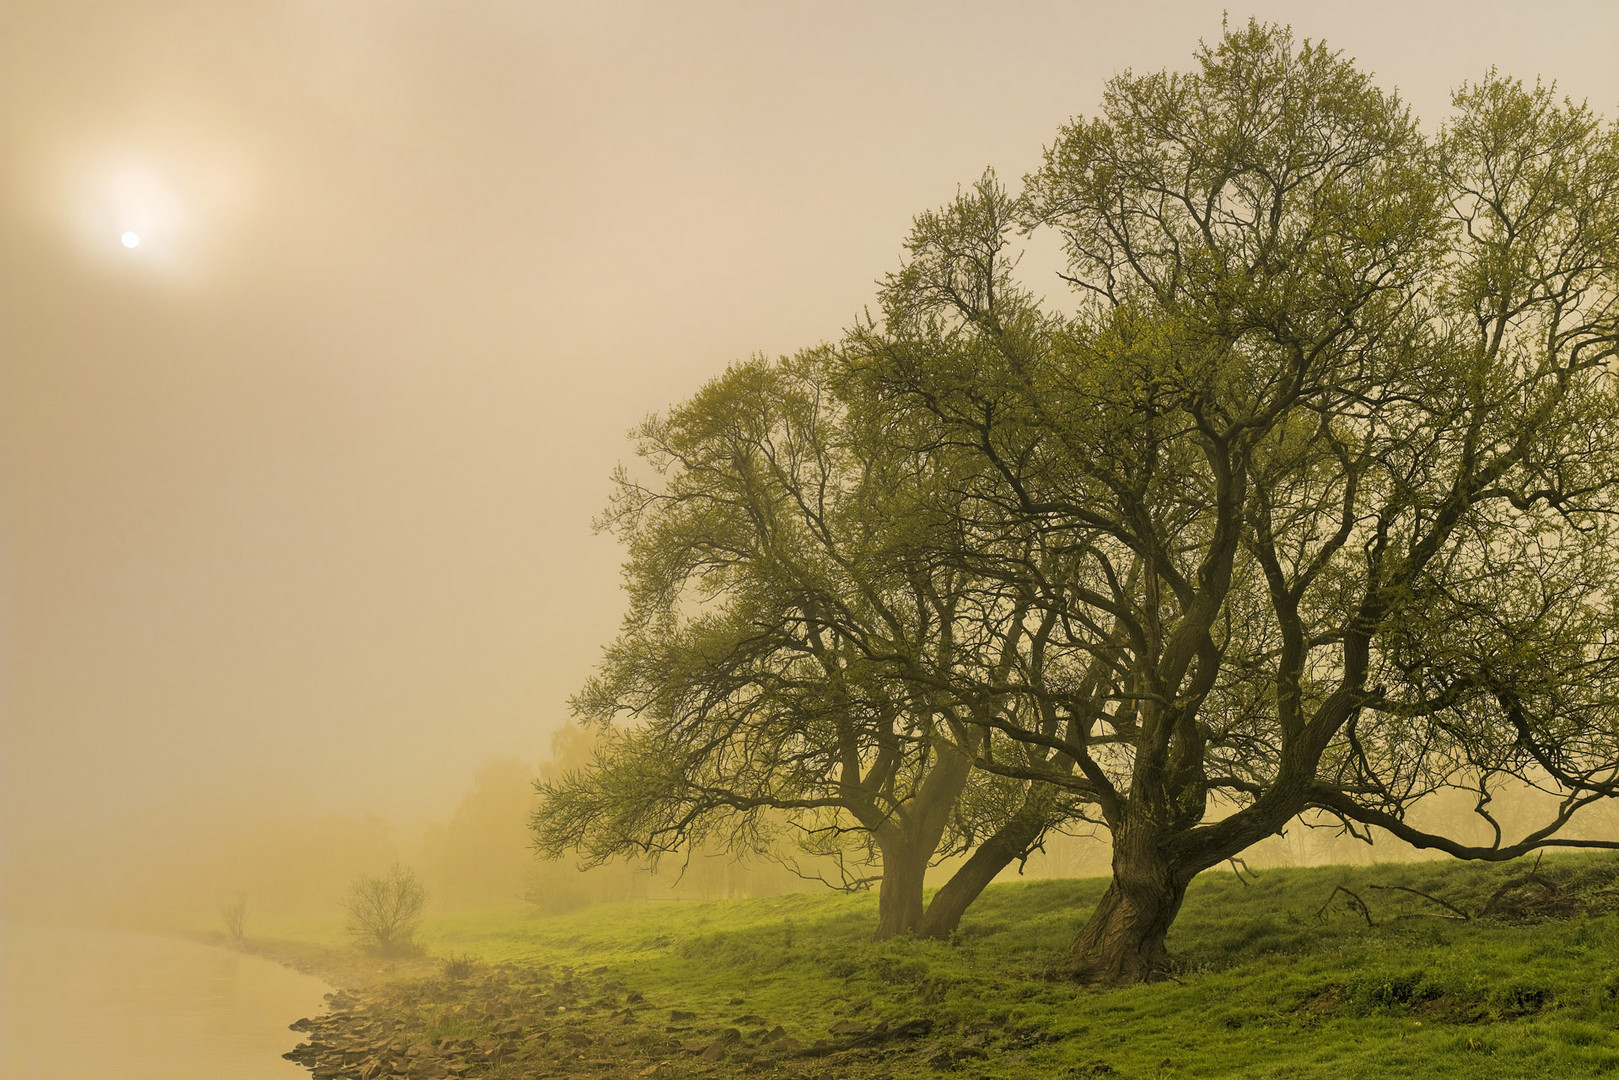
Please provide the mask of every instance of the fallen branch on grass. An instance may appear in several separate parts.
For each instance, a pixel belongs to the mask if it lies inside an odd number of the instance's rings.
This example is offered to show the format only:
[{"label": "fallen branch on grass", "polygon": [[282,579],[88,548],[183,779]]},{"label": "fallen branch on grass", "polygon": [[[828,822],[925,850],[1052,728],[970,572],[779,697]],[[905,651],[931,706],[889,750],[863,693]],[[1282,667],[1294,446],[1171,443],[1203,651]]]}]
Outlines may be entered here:
[{"label": "fallen branch on grass", "polygon": [[1358,894],[1344,886],[1340,885],[1335,887],[1333,891],[1315,914],[1317,921],[1324,920],[1334,898],[1341,893],[1348,898],[1348,906],[1364,918],[1368,927],[1375,927],[1374,921],[1368,907]]},{"label": "fallen branch on grass", "polygon": [[1466,921],[1471,919],[1469,913],[1437,897],[1413,888],[1397,885],[1374,885],[1366,886],[1370,889],[1405,892],[1420,897],[1444,908],[1454,914],[1448,915],[1436,915],[1435,917]]}]

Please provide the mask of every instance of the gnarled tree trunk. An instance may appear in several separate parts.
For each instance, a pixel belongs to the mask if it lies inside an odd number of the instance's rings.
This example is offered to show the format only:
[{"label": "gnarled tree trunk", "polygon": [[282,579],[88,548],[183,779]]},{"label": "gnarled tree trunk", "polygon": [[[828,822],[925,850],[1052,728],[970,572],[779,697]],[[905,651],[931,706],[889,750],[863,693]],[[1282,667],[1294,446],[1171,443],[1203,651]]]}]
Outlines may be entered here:
[{"label": "gnarled tree trunk", "polygon": [[1113,880],[1091,916],[1077,936],[1064,963],[1063,970],[1077,981],[1110,985],[1124,985],[1161,978],[1168,973],[1169,959],[1165,943],[1169,928],[1178,913],[1193,872],[1174,866],[1163,855],[1155,831],[1138,826],[1121,828],[1114,836]]}]

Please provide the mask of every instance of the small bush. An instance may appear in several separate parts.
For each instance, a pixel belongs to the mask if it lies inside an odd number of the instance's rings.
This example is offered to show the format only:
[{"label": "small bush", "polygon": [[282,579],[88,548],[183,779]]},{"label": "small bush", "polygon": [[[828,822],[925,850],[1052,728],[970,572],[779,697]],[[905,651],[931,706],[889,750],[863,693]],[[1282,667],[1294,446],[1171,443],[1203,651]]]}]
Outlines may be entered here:
[{"label": "small bush", "polygon": [[220,914],[228,935],[233,942],[243,942],[245,933],[246,899],[245,895],[238,895],[235,899],[223,906]]},{"label": "small bush", "polygon": [[870,963],[871,968],[883,982],[895,985],[917,984],[930,975],[930,968],[927,962],[921,959],[907,959],[884,955],[880,955],[873,958]]},{"label": "small bush", "polygon": [[1351,1013],[1359,1015],[1380,1012],[1401,1012],[1413,1005],[1441,997],[1442,990],[1427,979],[1423,970],[1402,972],[1388,972],[1363,976],[1347,987],[1347,1004]]},{"label": "small bush", "polygon": [[396,863],[387,874],[380,876],[361,875],[350,887],[342,905],[350,916],[348,932],[357,942],[385,956],[406,954],[415,950],[414,937],[427,902],[427,893],[412,869]]}]

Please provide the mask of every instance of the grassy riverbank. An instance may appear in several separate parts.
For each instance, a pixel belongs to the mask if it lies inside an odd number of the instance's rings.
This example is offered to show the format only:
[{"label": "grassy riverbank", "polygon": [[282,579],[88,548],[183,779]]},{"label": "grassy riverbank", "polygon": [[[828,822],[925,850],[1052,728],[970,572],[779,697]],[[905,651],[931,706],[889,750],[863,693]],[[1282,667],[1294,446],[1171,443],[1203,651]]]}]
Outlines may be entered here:
[{"label": "grassy riverbank", "polygon": [[[868,941],[875,911],[870,896],[796,895],[753,900],[613,905],[545,919],[521,910],[437,914],[424,927],[423,942],[436,959],[389,967],[344,952],[338,923],[305,923],[281,949],[311,961],[351,964],[349,982],[368,978],[381,996],[368,1009],[387,1012],[389,984],[410,1001],[395,1042],[487,1044],[465,1075],[544,1075],[493,1043],[567,1022],[580,1059],[601,1075],[765,1075],[903,1078],[956,1070],[963,1076],[1260,1077],[1594,1077],[1619,1068],[1619,861],[1569,856],[1496,867],[1445,862],[1265,872],[1245,883],[1226,870],[1196,880],[1169,942],[1180,968],[1175,981],[1106,992],[1076,988],[1045,974],[1106,883],[1096,880],[1017,883],[991,887],[951,943]],[[573,994],[574,1014],[555,990],[512,990],[538,970]],[[464,960],[450,980],[441,973],[449,956]]]}]

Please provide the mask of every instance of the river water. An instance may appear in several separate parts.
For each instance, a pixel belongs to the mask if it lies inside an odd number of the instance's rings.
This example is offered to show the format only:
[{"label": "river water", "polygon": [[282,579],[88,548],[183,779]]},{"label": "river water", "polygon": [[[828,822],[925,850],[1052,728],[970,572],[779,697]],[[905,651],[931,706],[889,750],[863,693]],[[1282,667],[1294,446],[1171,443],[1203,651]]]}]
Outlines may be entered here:
[{"label": "river water", "polygon": [[300,1040],[286,1025],[324,1009],[325,983],[257,957],[177,939],[107,931],[13,926],[0,926],[0,1080],[307,1080],[308,1072],[280,1057]]}]

